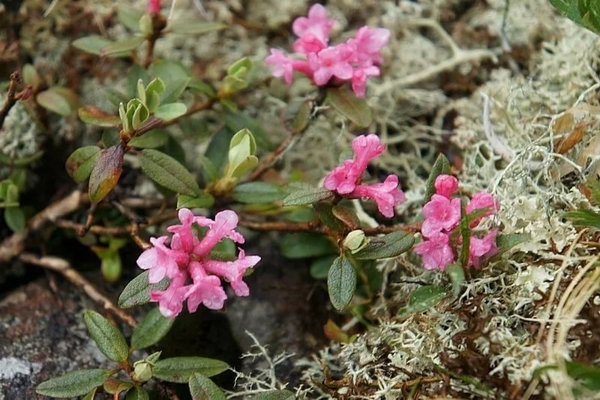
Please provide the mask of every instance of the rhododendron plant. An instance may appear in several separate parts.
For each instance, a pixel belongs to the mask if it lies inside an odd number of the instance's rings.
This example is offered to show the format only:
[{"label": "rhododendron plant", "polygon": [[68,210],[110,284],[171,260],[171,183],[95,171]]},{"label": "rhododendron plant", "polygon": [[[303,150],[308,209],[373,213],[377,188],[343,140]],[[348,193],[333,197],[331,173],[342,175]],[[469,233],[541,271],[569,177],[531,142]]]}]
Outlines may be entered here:
[{"label": "rhododendron plant", "polygon": [[[177,316],[182,310],[185,299],[189,312],[195,312],[201,303],[207,308],[217,310],[222,308],[227,297],[220,278],[226,279],[230,284],[235,294],[239,296],[246,296],[250,293],[248,287],[242,279],[246,270],[256,265],[261,258],[257,256],[246,256],[241,248],[236,261],[224,261],[211,259],[210,254],[215,245],[226,237],[237,243],[244,243],[244,237],[235,231],[238,221],[236,213],[232,211],[220,211],[213,220],[200,216],[195,216],[189,209],[183,208],[178,211],[181,224],[171,225],[167,230],[173,234],[170,241],[170,247],[165,244],[170,238],[164,236],[150,239],[153,246],[144,251],[137,261],[140,268],[149,270],[149,283],[157,283],[166,277],[170,279],[169,286],[163,291],[151,291],[151,300],[158,303],[162,314],[171,318]],[[200,239],[193,230],[194,225],[209,228],[205,235]]]},{"label": "rhododendron plant", "polygon": [[293,31],[298,37],[293,45],[293,50],[304,58],[289,57],[279,50],[271,48],[271,55],[266,58],[266,63],[271,65],[274,77],[282,77],[289,85],[293,79],[293,72],[297,71],[309,77],[318,86],[323,86],[330,83],[337,85],[347,82],[351,83],[354,93],[360,97],[364,97],[368,77],[379,76],[380,70],[378,66],[383,60],[381,53],[382,48],[386,45],[390,37],[390,31],[384,28],[372,28],[365,26],[360,28],[352,39],[334,46],[328,46],[330,33],[336,21],[328,18],[326,9],[321,4],[316,4],[311,7],[307,17],[300,17],[293,22]]},{"label": "rhododendron plant", "polygon": [[[463,240],[462,236],[457,236],[461,219],[461,199],[457,197],[452,198],[458,187],[458,180],[453,176],[442,174],[437,177],[434,185],[436,192],[423,208],[424,221],[421,227],[421,234],[425,240],[413,247],[414,252],[422,256],[423,266],[427,270],[437,269],[442,270],[455,261],[460,250]],[[497,252],[496,241],[497,229],[492,229],[488,234],[481,238],[470,234],[469,241],[469,254],[466,266],[479,267],[482,259],[493,255]],[[476,218],[468,224],[470,229],[476,228],[484,218],[494,215],[499,206],[499,204],[490,193],[484,192],[475,193],[465,208],[467,216],[474,212],[479,212]],[[480,210],[485,210],[482,215]]]},{"label": "rhododendron plant", "polygon": [[324,181],[325,188],[336,192],[344,197],[351,198],[369,198],[376,201],[379,210],[386,218],[391,218],[394,213],[394,206],[398,205],[405,201],[405,195],[398,187],[399,181],[397,176],[392,174],[387,177],[383,183],[379,183],[367,185],[361,183],[363,173],[366,171],[368,164],[371,160],[380,156],[385,150],[385,146],[375,134],[357,136],[352,142],[352,146],[355,156],[353,159],[344,161],[341,166],[336,167],[331,173],[327,175]]}]

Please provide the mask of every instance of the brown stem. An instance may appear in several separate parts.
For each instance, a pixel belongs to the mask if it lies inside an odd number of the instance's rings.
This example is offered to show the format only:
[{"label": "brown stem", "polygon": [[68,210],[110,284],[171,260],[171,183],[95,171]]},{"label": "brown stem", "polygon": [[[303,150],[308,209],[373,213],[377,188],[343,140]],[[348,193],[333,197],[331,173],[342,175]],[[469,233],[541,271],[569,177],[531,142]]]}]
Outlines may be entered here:
[{"label": "brown stem", "polygon": [[[251,221],[241,218],[239,224],[247,228],[259,231],[301,232],[313,232],[327,234],[332,233],[330,229],[314,222],[302,223],[283,222],[279,221],[275,222],[261,222]],[[416,232],[420,230],[420,224],[414,225],[406,225],[380,226],[372,228],[365,228],[363,230],[367,236],[371,236],[399,231]]]},{"label": "brown stem", "polygon": [[81,289],[94,301],[106,310],[111,312],[123,322],[133,328],[137,326],[136,320],[129,314],[118,307],[108,298],[102,294],[85,278],[74,269],[71,266],[67,261],[61,258],[50,256],[39,256],[35,254],[26,252],[19,255],[19,260],[36,266],[60,273],[73,284]]},{"label": "brown stem", "polygon": [[18,99],[17,98],[16,93],[18,82],[20,78],[20,72],[16,71],[11,74],[10,77],[7,95],[7,97],[0,111],[0,128],[2,127],[6,117],[11,109],[16,103]]}]

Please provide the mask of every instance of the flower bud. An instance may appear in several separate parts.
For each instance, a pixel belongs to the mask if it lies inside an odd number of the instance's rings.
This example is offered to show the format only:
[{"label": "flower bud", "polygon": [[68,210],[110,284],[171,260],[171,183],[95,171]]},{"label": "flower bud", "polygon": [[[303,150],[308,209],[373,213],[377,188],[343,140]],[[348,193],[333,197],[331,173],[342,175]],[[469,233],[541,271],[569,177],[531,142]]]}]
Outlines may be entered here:
[{"label": "flower bud", "polygon": [[146,360],[140,360],[134,363],[134,371],[132,377],[135,381],[141,382],[145,382],[151,379],[153,375],[152,367],[153,367],[152,363],[151,363]]},{"label": "flower bud", "polygon": [[368,241],[365,234],[362,230],[354,230],[349,233],[344,240],[343,244],[345,248],[346,248],[353,254],[354,254],[363,249],[367,244],[368,246]]}]

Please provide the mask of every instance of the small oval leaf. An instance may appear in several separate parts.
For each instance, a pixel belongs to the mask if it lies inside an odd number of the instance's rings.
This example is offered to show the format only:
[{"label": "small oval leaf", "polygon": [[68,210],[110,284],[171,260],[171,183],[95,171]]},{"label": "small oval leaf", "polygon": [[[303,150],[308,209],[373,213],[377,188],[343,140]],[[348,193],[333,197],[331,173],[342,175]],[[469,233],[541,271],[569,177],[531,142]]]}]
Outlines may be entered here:
[{"label": "small oval leaf", "polygon": [[100,51],[101,55],[118,55],[132,51],[142,44],[146,39],[142,36],[135,36],[119,41],[110,43],[110,44],[104,47]]},{"label": "small oval leaf", "polygon": [[355,269],[347,258],[343,257],[337,257],[334,261],[329,271],[327,282],[329,295],[331,303],[338,311],[341,311],[348,306],[353,297],[356,286],[357,278]]},{"label": "small oval leaf", "polygon": [[135,387],[130,390],[127,393],[125,400],[149,400],[149,396],[145,389],[141,387]]},{"label": "small oval leaf", "polygon": [[85,395],[89,392],[102,385],[105,379],[110,376],[111,371],[100,369],[89,369],[85,370],[79,370],[70,372],[60,377],[50,379],[37,386],[36,393],[45,396],[49,396],[59,398],[71,398]]},{"label": "small oval leaf", "polygon": [[208,378],[198,373],[194,373],[189,380],[189,389],[193,400],[226,400],[227,398],[221,389]]},{"label": "small oval leaf", "polygon": [[333,107],[343,115],[359,126],[366,128],[372,123],[372,111],[365,99],[356,97],[348,88],[342,86],[337,88],[331,88],[327,90],[327,100]]},{"label": "small oval leaf", "polygon": [[296,398],[294,393],[287,390],[271,390],[273,391],[264,392],[252,397],[252,400],[293,400]]},{"label": "small oval leaf", "polygon": [[299,232],[301,233],[287,234],[283,235],[280,242],[281,253],[287,258],[296,259],[321,256],[329,254],[335,253],[337,249],[335,245],[327,238],[321,234],[306,232]]},{"label": "small oval leaf", "polygon": [[174,357],[160,360],[156,362],[153,371],[153,376],[158,379],[170,382],[179,383],[186,383],[194,373],[200,373],[205,376],[210,377],[221,373],[229,368],[228,364],[222,361],[208,358],[198,357]]},{"label": "small oval leaf", "polygon": [[414,236],[409,233],[401,231],[397,231],[380,237],[376,237],[372,238],[366,247],[354,255],[356,259],[363,260],[372,260],[395,257],[411,249],[414,243]]},{"label": "small oval leaf", "polygon": [[162,146],[167,143],[168,139],[168,134],[166,131],[155,129],[145,133],[141,136],[134,137],[129,141],[128,145],[137,148],[157,148]]},{"label": "small oval leaf", "polygon": [[159,309],[156,308],[152,310],[143,318],[138,326],[133,333],[131,340],[131,345],[133,349],[143,349],[151,346],[159,342],[169,331],[175,319],[167,318],[161,315]]},{"label": "small oval leaf", "polygon": [[211,194],[207,193],[203,193],[200,195],[195,197],[183,195],[178,195],[177,200],[177,209],[184,208],[190,208],[188,209],[197,208],[206,208],[211,207],[214,203],[215,199]]},{"label": "small oval leaf", "polygon": [[72,42],[72,46],[89,53],[97,55],[101,55],[102,49],[106,47],[112,43],[111,41],[101,36],[97,35],[91,35],[84,37],[80,38]]},{"label": "small oval leaf", "polygon": [[150,302],[150,290],[163,291],[169,286],[169,279],[165,278],[158,283],[154,284],[149,284],[148,279],[149,271],[144,271],[128,283],[119,297],[118,302],[119,307],[124,308],[129,308],[135,306],[146,304]]},{"label": "small oval leaf", "polygon": [[123,152],[123,148],[119,145],[115,145],[101,151],[100,156],[97,158],[90,175],[89,188],[89,195],[91,203],[99,203],[116,185],[122,172]]},{"label": "small oval leaf", "polygon": [[309,205],[320,201],[324,201],[333,198],[333,193],[325,188],[311,188],[305,189],[295,190],[288,195],[284,200],[283,204],[286,206],[290,206]]},{"label": "small oval leaf", "polygon": [[437,158],[433,166],[426,183],[426,192],[424,197],[424,201],[428,201],[431,199],[432,195],[436,193],[435,185],[435,181],[438,176],[444,174],[451,174],[451,167],[448,159],[444,154],[440,154]]},{"label": "small oval leaf", "polygon": [[424,311],[434,306],[447,296],[447,291],[443,287],[435,286],[423,286],[413,291],[410,295],[407,306],[399,310],[398,315],[401,316],[405,316],[409,314]]},{"label": "small oval leaf", "polygon": [[187,106],[182,103],[174,102],[176,103],[169,103],[160,105],[154,112],[154,116],[159,119],[166,121],[172,120],[182,116],[187,112]]},{"label": "small oval leaf", "polygon": [[26,221],[25,216],[21,208],[17,207],[8,207],[4,209],[4,218],[6,223],[11,230],[16,233],[24,232],[26,225]]},{"label": "small oval leaf", "polygon": [[119,117],[115,115],[107,113],[95,106],[91,105],[86,105],[79,108],[78,111],[78,116],[83,122],[98,126],[105,127],[116,127],[120,125],[121,121]]},{"label": "small oval leaf", "polygon": [[98,347],[103,354],[112,361],[123,362],[127,360],[129,355],[128,347],[124,337],[120,331],[104,317],[95,311],[88,310],[84,315],[84,320],[91,338],[95,341]]},{"label": "small oval leaf", "polygon": [[62,116],[68,116],[74,112],[78,106],[78,97],[73,91],[67,88],[55,86],[37,94],[36,98],[36,102],[43,107]]},{"label": "small oval leaf", "polygon": [[82,183],[88,178],[100,154],[101,150],[98,146],[85,146],[74,151],[68,158],[65,165],[67,173],[73,178],[76,183]]},{"label": "small oval leaf", "polygon": [[254,204],[269,203],[282,200],[287,196],[287,193],[278,185],[266,182],[250,182],[242,184],[235,187],[231,196],[237,201],[243,203]]},{"label": "small oval leaf", "polygon": [[202,193],[195,180],[186,168],[175,159],[159,151],[151,149],[145,149],[140,152],[139,158],[142,170],[153,180],[160,185],[177,193],[184,194],[190,196],[197,196]]}]

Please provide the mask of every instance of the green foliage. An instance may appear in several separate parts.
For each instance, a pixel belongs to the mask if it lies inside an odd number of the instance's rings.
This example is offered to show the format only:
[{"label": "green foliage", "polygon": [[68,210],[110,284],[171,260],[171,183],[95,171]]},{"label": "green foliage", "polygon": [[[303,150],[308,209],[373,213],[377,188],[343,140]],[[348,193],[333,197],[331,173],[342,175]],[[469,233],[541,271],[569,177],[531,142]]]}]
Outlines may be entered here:
[{"label": "green foliage", "polygon": [[600,230],[600,214],[593,211],[589,210],[580,209],[580,210],[571,211],[564,214],[566,218],[572,219],[573,224],[576,226],[586,226],[595,228]]},{"label": "green foliage", "polygon": [[328,290],[331,303],[338,311],[344,310],[349,304],[354,294],[356,288],[357,278],[356,272],[351,262],[345,256],[341,256],[335,259],[329,270],[327,282]]},{"label": "green foliage", "polygon": [[122,172],[122,165],[124,154],[122,145],[115,145],[101,151],[95,162],[90,174],[89,187],[88,193],[92,203],[98,203],[111,192],[116,185]]},{"label": "green foliage", "polygon": [[53,86],[46,90],[41,92],[36,95],[36,102],[41,106],[51,111],[63,116],[68,116],[72,114],[77,110],[79,101],[78,96],[70,89],[57,86]]},{"label": "green foliage", "polygon": [[157,343],[167,334],[175,320],[162,316],[157,308],[152,310],[143,318],[138,326],[133,333],[131,340],[131,345],[132,349],[143,349],[151,346]]},{"label": "green foliage", "polygon": [[140,152],[139,157],[141,168],[147,176],[160,185],[174,192],[190,196],[197,196],[202,193],[195,180],[185,167],[173,158],[162,152],[152,149],[145,149]]},{"label": "green foliage", "polygon": [[398,316],[403,317],[415,313],[425,311],[439,303],[442,300],[448,295],[447,291],[443,287],[435,286],[423,286],[413,291],[411,294],[407,305],[398,311]]},{"label": "green foliage", "polygon": [[60,377],[50,379],[37,386],[36,391],[39,395],[61,398],[71,398],[85,395],[89,392],[102,385],[105,380],[110,376],[111,372],[103,369],[89,369],[87,370],[79,370],[70,372]]},{"label": "green foliage", "polygon": [[361,260],[371,260],[395,257],[411,249],[414,243],[414,236],[409,233],[401,231],[397,231],[380,237],[376,237],[371,239],[368,245],[354,255],[355,258]]},{"label": "green foliage", "polygon": [[252,397],[252,400],[292,400],[296,399],[295,394],[287,390],[274,390],[272,391],[264,392]]},{"label": "green foliage", "polygon": [[324,188],[303,188],[295,189],[291,184],[289,188],[290,193],[284,200],[284,206],[293,206],[308,205],[322,201],[330,200],[333,196],[333,192],[330,191]]},{"label": "green foliage", "polygon": [[251,204],[270,203],[283,200],[287,196],[287,192],[278,185],[266,182],[249,182],[244,184],[238,185],[233,189],[232,195],[233,199],[239,202]]},{"label": "green foliage", "polygon": [[8,227],[14,232],[21,232],[25,230],[26,224],[26,219],[23,211],[20,207],[19,198],[19,187],[11,179],[0,181],[0,208],[4,208],[4,219]]},{"label": "green foliage", "polygon": [[550,0],[550,3],[563,15],[580,25],[600,35],[600,2],[593,0]]},{"label": "green foliage", "polygon": [[127,361],[129,354],[129,350],[125,339],[120,331],[103,316],[94,311],[88,310],[84,315],[84,319],[90,336],[96,343],[101,352],[108,358],[113,361],[119,362],[123,362]]},{"label": "green foliage", "polygon": [[149,284],[148,279],[149,271],[144,271],[129,282],[120,295],[118,301],[119,308],[129,308],[135,306],[146,304],[150,301],[150,291],[152,290],[161,291],[166,289],[169,284],[168,278],[165,278],[158,283],[154,284]]},{"label": "green foliage", "polygon": [[573,361],[567,361],[565,362],[568,375],[572,378],[579,381],[582,385],[588,389],[596,392],[600,391],[600,368],[596,366],[592,366],[583,364],[579,362]]},{"label": "green foliage", "polygon": [[332,254],[337,250],[333,243],[326,237],[320,234],[305,232],[299,232],[301,233],[290,234],[286,234],[281,237],[280,246],[282,254],[286,257],[292,259],[297,259],[322,256],[328,254]]},{"label": "green foliage", "polygon": [[371,109],[365,99],[358,98],[347,87],[339,87],[337,88],[331,88],[327,89],[327,100],[335,109],[360,127],[366,128],[370,126],[373,118]]},{"label": "green foliage", "polygon": [[198,357],[175,357],[160,360],[155,363],[154,368],[154,377],[168,382],[181,383],[187,383],[195,372],[201,374],[206,377],[210,377],[221,373],[229,368],[228,364],[222,361],[208,358]]},{"label": "green foliage", "polygon": [[209,379],[205,376],[199,373],[194,373],[189,380],[189,388],[191,396],[195,400],[226,400],[227,397],[220,388],[216,385]]}]

